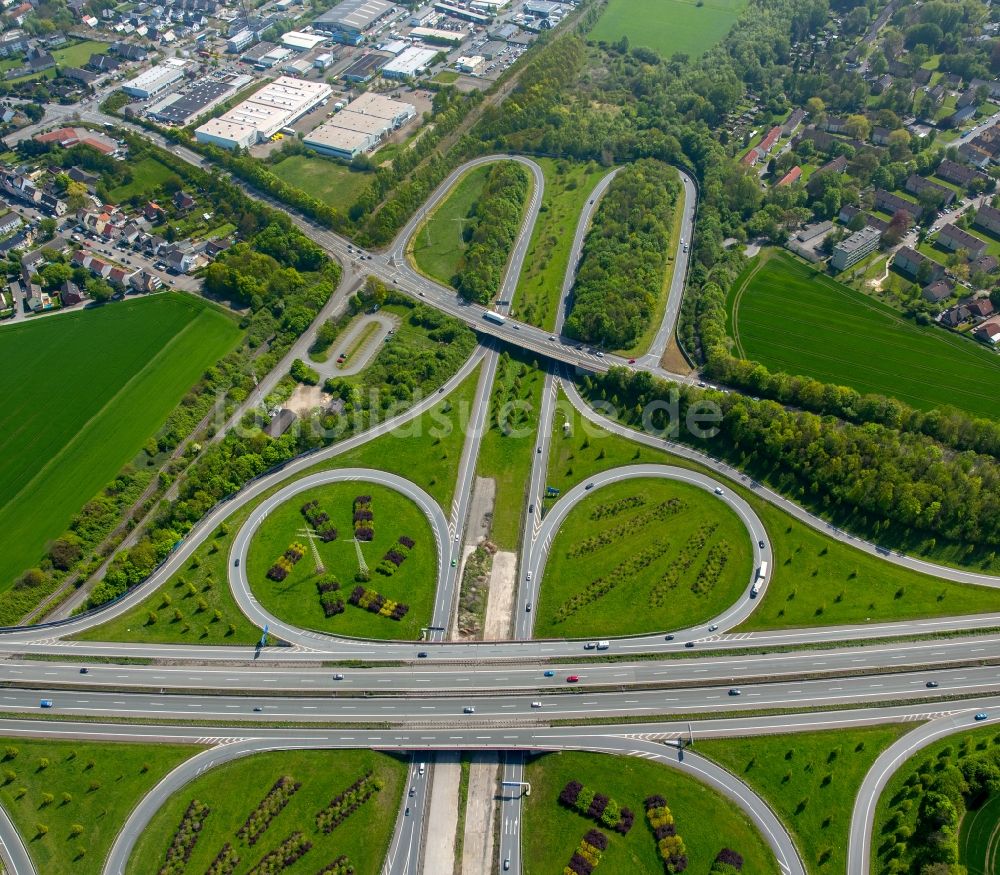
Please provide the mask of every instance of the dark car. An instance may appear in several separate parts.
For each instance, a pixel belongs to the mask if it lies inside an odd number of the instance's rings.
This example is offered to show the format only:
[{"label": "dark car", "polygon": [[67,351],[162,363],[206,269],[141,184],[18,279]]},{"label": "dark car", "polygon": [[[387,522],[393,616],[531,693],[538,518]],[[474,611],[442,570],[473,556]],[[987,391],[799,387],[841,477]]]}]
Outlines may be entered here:
[{"label": "dark car", "polygon": [[428,653],[424,651],[422,651],[417,654],[418,658],[426,658],[428,657]]},{"label": "dark car", "polygon": [[667,634],[664,638],[665,641],[670,641],[674,640],[675,635],[671,634]]},{"label": "dark car", "polygon": [[695,645],[693,641],[689,641],[685,643],[685,647],[688,648],[693,648]]},{"label": "dark car", "polygon": [[759,548],[763,549],[765,547],[765,543],[762,539],[758,541],[758,544]]},{"label": "dark car", "polygon": [[89,668],[85,667],[81,667],[79,671],[80,674],[89,674]]},{"label": "dark car", "polygon": [[927,688],[937,688],[939,685],[939,683],[935,681],[929,681],[925,684]]}]

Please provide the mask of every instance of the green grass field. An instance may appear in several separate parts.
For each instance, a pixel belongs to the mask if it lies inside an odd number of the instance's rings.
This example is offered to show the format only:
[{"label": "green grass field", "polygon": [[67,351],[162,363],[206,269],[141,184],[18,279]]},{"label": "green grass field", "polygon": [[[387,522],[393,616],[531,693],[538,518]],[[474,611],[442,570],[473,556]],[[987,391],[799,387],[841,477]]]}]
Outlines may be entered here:
[{"label": "green grass field", "polygon": [[470,214],[481,194],[491,169],[491,164],[474,168],[463,175],[444,200],[419,228],[410,243],[409,253],[418,270],[433,279],[446,285],[451,285],[459,269],[466,245],[463,235],[468,225]]},{"label": "green grass field", "polygon": [[371,181],[372,177],[370,173],[352,170],[346,166],[324,158],[298,155],[292,155],[269,168],[274,174],[288,183],[306,192],[331,206],[344,210],[354,203],[365,188]]},{"label": "green grass field", "polygon": [[[403,760],[373,751],[300,750],[261,753],[212,769],[169,798],[140,837],[126,870],[129,875],[147,875],[158,871],[188,805],[196,799],[210,808],[184,872],[204,873],[227,842],[239,857],[239,865],[231,871],[243,875],[294,833],[299,831],[313,845],[296,863],[286,868],[264,870],[313,875],[346,854],[356,875],[376,875],[382,867],[405,783],[407,767]],[[328,834],[317,828],[316,817],[341,792],[371,770],[383,787]],[[236,833],[279,778],[287,776],[302,784],[271,822],[253,846]]]},{"label": "green grass field", "polygon": [[[949,766],[956,766],[962,757],[1000,746],[1000,735],[995,727],[970,728],[966,732],[945,737],[920,750],[901,765],[884,788],[875,811],[872,839],[872,875],[887,875],[891,873],[915,871],[919,868],[911,848],[896,843],[901,830],[909,830],[912,836],[925,790],[921,777],[926,774],[930,777]],[[960,854],[971,850],[978,854],[985,851],[992,835],[993,869],[984,871],[989,875],[996,875],[997,833],[999,807],[995,796],[987,803],[991,808],[978,826],[973,820],[976,810],[967,813],[960,828],[959,843]],[[960,858],[959,863],[969,866],[969,875],[981,875],[983,870],[976,870],[977,859]],[[993,832],[987,827],[992,818]]]},{"label": "green grass field", "polygon": [[[525,501],[536,443],[539,405],[544,384],[543,373],[516,358],[503,356],[499,364],[489,411],[489,429],[483,436],[477,463],[477,476],[492,478],[496,486],[491,533],[491,538],[501,549],[516,550],[520,542],[521,526],[527,511]],[[498,409],[510,430],[505,432],[497,422]]]},{"label": "green grass field", "polygon": [[[203,543],[183,568],[134,608],[115,619],[80,634],[82,640],[154,642],[159,643],[251,644],[260,638],[260,629],[252,625],[237,607],[227,583],[229,551],[234,537],[252,509],[249,505],[233,515],[215,537]],[[450,508],[464,438],[463,425],[467,420],[478,379],[478,369],[440,404],[401,430],[379,438],[337,458],[334,463],[315,466],[310,471],[352,466],[371,467],[399,474],[420,485],[445,508]],[[179,606],[186,615],[193,615],[201,597],[207,602],[207,609],[200,612],[196,622],[178,623],[172,621],[173,609]],[[197,594],[191,595],[188,583],[194,584]],[[308,598],[315,598],[315,588]]]},{"label": "green grass field", "polygon": [[919,410],[952,405],[977,416],[998,417],[997,397],[1000,390],[1000,358],[975,344],[931,326],[919,327],[888,307],[817,272],[785,254],[776,253],[755,263],[736,280],[730,298],[730,330],[740,355],[759,361],[773,371],[783,371],[898,398]]},{"label": "green grass field", "polygon": [[[727,486],[748,501],[763,521],[775,561],[767,591],[741,630],[752,630],[872,622],[996,611],[996,593],[989,588],[962,585],[910,571],[831,540],[756,496],[731,480]],[[597,472],[624,465],[657,462],[712,473],[698,465],[665,452],[639,445],[585,423],[562,395],[554,421],[548,483],[564,491]],[[931,557],[935,562],[953,558],[948,554]],[[562,426],[567,421],[571,427],[567,437]]]},{"label": "green grass field", "polygon": [[695,751],[716,761],[752,787],[769,803],[789,830],[811,875],[841,875],[846,872],[846,852],[851,812],[856,794],[866,773],[879,754],[908,730],[906,725],[757,737],[695,741]]},{"label": "green grass field", "polygon": [[128,199],[135,195],[140,195],[145,198],[152,196],[159,186],[170,177],[176,175],[169,167],[152,157],[146,157],[131,166],[132,180],[128,184],[112,189],[109,193],[114,202],[120,202]]},{"label": "green grass field", "polygon": [[25,568],[38,564],[47,542],[61,534],[73,515],[131,461],[205,369],[233,348],[241,335],[235,322],[220,311],[190,296],[171,293],[0,328],[0,369],[6,376],[3,411],[0,415],[0,527],[5,548],[0,554],[0,589],[6,589]]},{"label": "green grass field", "polygon": [[[431,526],[417,505],[394,490],[376,484],[356,481],[329,485],[302,492],[270,513],[253,538],[247,561],[247,574],[254,594],[264,609],[299,627],[365,638],[419,639],[421,627],[430,623],[437,580],[437,549]],[[345,603],[345,613],[326,619],[316,589],[317,574],[315,561],[309,550],[280,584],[266,578],[267,571],[292,543],[301,542],[307,549],[310,545],[300,533],[306,522],[299,509],[304,503],[316,500],[339,533],[337,540],[327,543],[314,542],[328,574],[335,574],[342,586],[338,595]],[[374,540],[359,546],[372,575],[366,586],[410,607],[408,614],[398,622],[348,604],[347,597],[356,584],[354,578],[359,568],[353,536],[353,498],[371,494],[374,516]],[[392,577],[376,572],[379,561],[401,536],[408,536],[417,543]]]},{"label": "green grass field", "polygon": [[[657,850],[656,841],[646,819],[642,800],[651,795],[663,795],[675,818],[677,833],[685,842],[689,863],[687,872],[707,873],[716,854],[725,846],[742,854],[745,860],[744,872],[759,875],[778,872],[777,862],[748,818],[733,804],[693,778],[667,767],[641,758],[573,752],[543,754],[528,763],[525,779],[532,784],[531,796],[525,799],[522,856],[526,875],[549,875],[563,871],[582,837],[592,828],[599,828],[610,840],[596,872],[612,875],[662,875],[664,867]],[[559,804],[558,796],[569,780],[577,780],[586,787],[615,799],[621,806],[630,808],[635,816],[634,826],[625,837]]]},{"label": "green grass field", "polygon": [[962,821],[959,842],[959,851],[960,861],[966,868],[969,875],[1000,875],[1000,794],[995,794],[974,811],[967,812]]},{"label": "green grass field", "polygon": [[[57,66],[37,73],[28,74],[11,80],[12,84],[33,79],[50,79],[55,77],[56,69],[67,67],[83,67],[88,61],[92,54],[104,52],[108,47],[109,43],[92,40],[83,40],[51,51]],[[23,59],[6,59],[0,70],[11,69],[18,66],[23,66]]]},{"label": "green grass field", "polygon": [[609,170],[592,162],[585,164],[540,157],[537,161],[543,170],[545,185],[543,200],[522,269],[512,312],[525,321],[551,331],[555,326],[559,298],[577,222],[595,185]]},{"label": "green grass field", "polygon": [[[595,489],[569,512],[552,544],[539,597],[535,634],[539,637],[571,637],[591,635],[624,635],[686,627],[715,616],[738,599],[751,576],[751,554],[748,534],[736,514],[714,496],[694,486],[668,480],[652,478],[629,480]],[[565,616],[567,601],[586,592],[600,578],[616,584],[611,591]],[[633,570],[622,570],[649,550],[648,560]],[[657,509],[666,506],[666,512],[658,517]],[[638,506],[622,507],[628,503],[642,502]]]},{"label": "green grass field", "polygon": [[631,45],[651,48],[668,60],[674,53],[683,53],[693,59],[699,57],[726,36],[746,4],[746,0],[709,0],[701,4],[691,0],[610,0],[588,37],[596,41],[616,42],[626,35]]},{"label": "green grass field", "polygon": [[67,741],[9,739],[3,748],[0,803],[11,818],[35,864],[35,870],[46,875],[96,875],[103,872],[105,858],[116,835],[134,806],[174,767],[201,750],[193,745],[128,744]]}]

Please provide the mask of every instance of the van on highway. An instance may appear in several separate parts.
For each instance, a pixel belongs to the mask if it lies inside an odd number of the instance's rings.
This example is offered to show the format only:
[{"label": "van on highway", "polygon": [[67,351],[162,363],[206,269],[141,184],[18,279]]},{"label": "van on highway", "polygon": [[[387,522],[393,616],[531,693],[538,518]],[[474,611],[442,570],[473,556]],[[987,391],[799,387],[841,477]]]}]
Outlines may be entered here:
[{"label": "van on highway", "polygon": [[418,770],[418,774],[422,777],[425,773],[425,763],[421,762],[419,765]]},{"label": "van on highway", "polygon": [[596,646],[598,650],[604,650],[609,649],[611,643],[607,640],[599,640]]}]

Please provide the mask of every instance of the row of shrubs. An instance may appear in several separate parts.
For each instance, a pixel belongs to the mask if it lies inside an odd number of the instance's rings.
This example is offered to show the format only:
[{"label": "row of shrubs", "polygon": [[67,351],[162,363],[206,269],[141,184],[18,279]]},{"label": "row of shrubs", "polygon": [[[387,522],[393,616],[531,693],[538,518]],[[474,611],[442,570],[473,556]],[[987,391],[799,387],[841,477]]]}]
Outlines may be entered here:
[{"label": "row of shrubs", "polygon": [[277,561],[271,567],[265,575],[270,579],[276,582],[280,582],[287,578],[288,575],[305,554],[306,549],[301,543],[293,543]]},{"label": "row of shrubs", "polygon": [[326,834],[330,833],[359,808],[383,788],[383,782],[368,771],[335,797],[331,801],[327,806],[316,814],[316,827]]},{"label": "row of shrubs", "polygon": [[579,542],[566,554],[568,558],[575,558],[593,553],[602,548],[618,542],[626,537],[633,536],[652,522],[663,520],[684,510],[688,506],[676,497],[658,504],[648,511],[638,515],[617,526],[598,533]]},{"label": "row of shrubs", "polygon": [[205,875],[232,875],[240,861],[239,857],[236,853],[231,844],[227,842],[218,853],[206,871]]},{"label": "row of shrubs", "polygon": [[627,496],[615,501],[599,504],[591,512],[589,518],[594,521],[616,516],[628,510],[645,505],[647,500],[644,495],[639,494],[631,496]]},{"label": "row of shrubs", "polygon": [[248,846],[253,846],[269,826],[274,817],[278,815],[301,787],[301,782],[297,782],[291,776],[282,776],[275,783],[267,794],[250,814],[236,833],[237,837],[247,842]]},{"label": "row of shrubs", "polygon": [[300,510],[312,529],[314,529],[322,542],[326,543],[334,541],[337,537],[338,533],[336,528],[329,524],[330,516],[318,506],[318,500],[312,500],[302,506]]},{"label": "row of shrubs", "polygon": [[272,851],[267,854],[254,866],[248,871],[247,875],[277,875],[294,864],[312,848],[312,843],[306,839],[302,832],[294,832]]},{"label": "row of shrubs", "polygon": [[159,869],[159,875],[183,875],[194,848],[200,835],[204,822],[210,811],[208,806],[196,800],[192,799],[184,813],[166,853],[165,864]]},{"label": "row of shrubs", "polygon": [[630,809],[620,806],[616,800],[587,788],[577,780],[570,780],[558,797],[561,804],[595,820],[623,835],[627,835],[634,823],[634,814]]},{"label": "row of shrubs", "polygon": [[595,579],[582,590],[569,598],[556,610],[553,620],[557,624],[565,621],[578,611],[604,596],[624,581],[633,577],[651,564],[669,548],[669,542],[659,541],[623,561],[605,576]]},{"label": "row of shrubs", "polygon": [[346,855],[342,855],[319,871],[316,875],[355,875],[355,867],[350,862]]},{"label": "row of shrubs", "polygon": [[372,613],[398,621],[402,620],[409,611],[409,605],[401,603],[389,598],[374,590],[359,585],[354,588],[348,600],[353,605],[367,610]]},{"label": "row of shrubs", "polygon": [[681,576],[688,571],[717,527],[718,523],[705,523],[689,537],[675,560],[652,589],[650,593],[650,607],[659,607],[664,604],[670,591],[678,585]]},{"label": "row of shrubs", "polygon": [[359,541],[370,542],[374,536],[374,517],[372,505],[372,499],[370,495],[362,495],[356,497],[353,502],[353,521],[355,538]]},{"label": "row of shrubs", "polygon": [[728,848],[723,848],[717,855],[710,869],[710,875],[738,875],[742,870],[744,861],[742,856],[738,853]]},{"label": "row of shrubs", "polygon": [[600,862],[602,854],[608,847],[608,837],[598,830],[592,829],[582,838],[571,858],[568,865],[564,868],[563,875],[590,875],[596,869]]},{"label": "row of shrubs", "polygon": [[685,845],[682,838],[677,833],[674,818],[664,798],[659,795],[652,795],[643,802],[648,823],[655,837],[666,875],[683,872],[687,868],[688,862]]},{"label": "row of shrubs", "polygon": [[396,543],[389,549],[383,557],[377,568],[378,572],[386,576],[392,576],[405,560],[416,543],[407,536],[403,535],[398,538]]},{"label": "row of shrubs", "polygon": [[334,574],[327,574],[317,580],[316,584],[320,602],[326,619],[344,612],[345,608],[343,600],[333,594],[341,589],[341,585]]},{"label": "row of shrubs", "polygon": [[730,545],[724,540],[717,543],[709,550],[704,563],[691,585],[691,589],[695,594],[700,595],[707,593],[716,585],[728,561],[730,552]]}]

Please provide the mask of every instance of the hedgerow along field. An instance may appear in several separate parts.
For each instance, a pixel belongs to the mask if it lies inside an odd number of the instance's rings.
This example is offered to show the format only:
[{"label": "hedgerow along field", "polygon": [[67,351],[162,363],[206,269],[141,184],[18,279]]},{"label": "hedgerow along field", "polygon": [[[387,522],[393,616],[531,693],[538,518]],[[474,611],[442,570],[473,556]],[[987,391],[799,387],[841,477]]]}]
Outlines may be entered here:
[{"label": "hedgerow along field", "polygon": [[594,489],[570,511],[554,539],[544,571],[537,614],[536,634],[540,637],[573,637],[591,635],[621,635],[681,628],[714,617],[738,599],[750,580],[752,562],[749,536],[736,514],[714,495],[692,485],[659,478],[631,479]]},{"label": "hedgerow along field", "polygon": [[0,371],[6,375],[3,406],[0,410],[0,524],[5,548],[0,553],[0,591],[9,588],[20,573],[39,562],[47,542],[62,534],[74,514],[138,454],[203,371],[233,348],[242,334],[233,318],[197,299],[174,292],[0,328]]},{"label": "hedgerow along field", "polygon": [[745,0],[630,0],[610,0],[589,35],[590,40],[616,42],[625,36],[632,46],[652,49],[668,60],[674,53],[683,53],[692,58],[699,57],[725,37],[746,5]]},{"label": "hedgerow along field", "polygon": [[[390,488],[357,480],[324,486],[304,491],[271,512],[255,534],[246,563],[251,588],[264,609],[295,625],[336,634],[385,639],[419,639],[420,629],[430,621],[437,580],[437,546],[428,520],[413,502]],[[410,608],[401,620],[381,616],[348,602],[353,589],[360,584]],[[371,540],[354,543],[354,499],[369,495],[374,535]],[[292,563],[290,572],[282,581],[268,578],[268,571],[295,543],[306,549],[300,559]],[[328,601],[343,601],[343,611],[328,617],[321,603],[317,582],[333,574],[340,586],[325,593]],[[337,530],[336,539],[323,544],[318,537],[313,540],[326,571],[318,573],[312,549],[302,530],[309,527],[318,532],[331,527]],[[390,549],[406,556],[391,576],[378,571],[381,562]],[[312,510],[330,517],[327,521],[311,527],[301,508],[312,501],[318,502]],[[357,552],[359,548],[370,571],[368,582],[355,580],[360,568]],[[398,550],[399,537],[411,538],[415,545],[407,551]]]},{"label": "hedgerow along field", "polygon": [[728,303],[730,335],[735,339],[735,354],[760,362],[769,369],[852,387],[863,393],[878,393],[896,398],[918,409],[932,409],[950,405],[977,416],[997,418],[1000,392],[1000,357],[974,343],[932,326],[918,326],[890,308],[819,273],[784,253],[771,253],[750,266],[734,283]]},{"label": "hedgerow along field", "polygon": [[[170,797],[143,832],[126,867],[127,875],[147,875],[159,872],[188,807],[194,800],[206,807],[186,866],[177,872],[204,873],[227,844],[239,862],[233,869],[224,870],[244,875],[296,833],[311,846],[286,871],[310,875],[321,872],[343,856],[356,875],[376,875],[383,865],[405,782],[407,767],[402,759],[369,750],[297,750],[255,754],[208,771]],[[334,807],[330,804],[361,779],[361,783],[351,794],[354,801]],[[292,779],[274,792],[266,804],[261,805],[281,778]],[[336,814],[345,815],[328,832]],[[326,813],[322,821],[316,821],[320,811]]]},{"label": "hedgerow along field", "polygon": [[[674,818],[677,835],[683,839],[688,859],[687,873],[708,873],[713,860],[724,846],[744,856],[743,873],[758,875],[778,875],[777,861],[742,810],[700,782],[669,767],[640,758],[566,751],[541,755],[528,763],[526,778],[532,785],[531,796],[524,799],[523,860],[525,875],[546,875],[563,872],[582,837],[591,829],[598,829],[608,837],[608,845],[595,872],[617,875],[661,875],[665,871],[652,830],[645,817],[644,800],[651,795],[663,796]],[[625,836],[560,803],[559,796],[569,781],[578,781],[587,789],[606,796],[634,813],[634,824]]]}]

